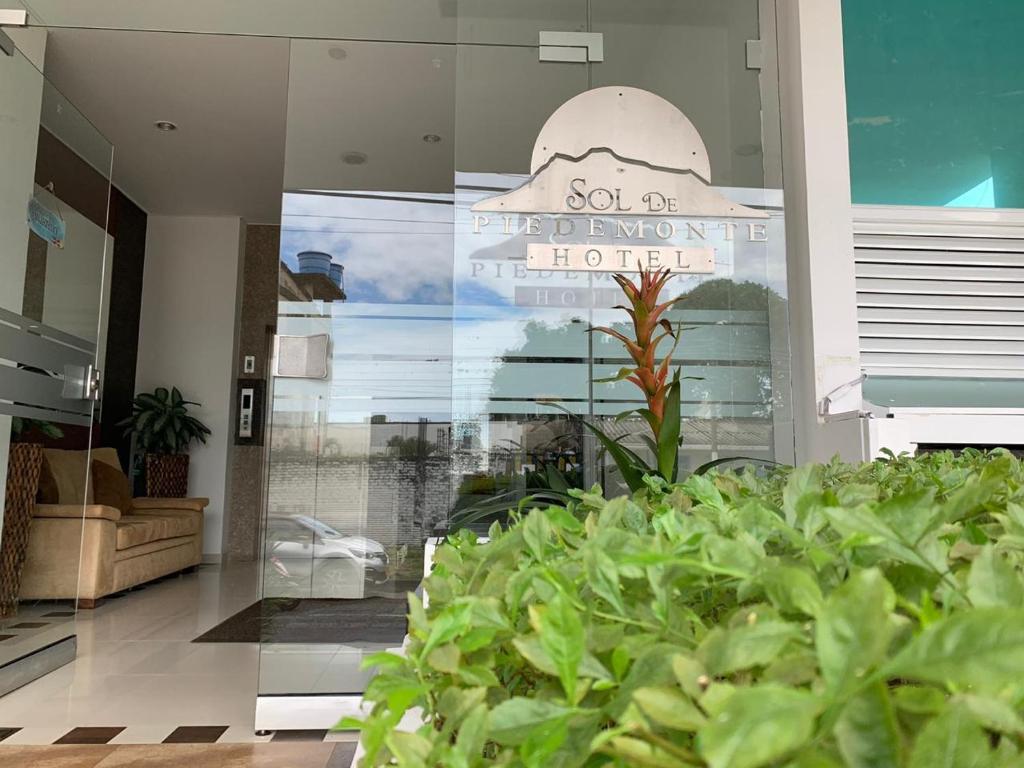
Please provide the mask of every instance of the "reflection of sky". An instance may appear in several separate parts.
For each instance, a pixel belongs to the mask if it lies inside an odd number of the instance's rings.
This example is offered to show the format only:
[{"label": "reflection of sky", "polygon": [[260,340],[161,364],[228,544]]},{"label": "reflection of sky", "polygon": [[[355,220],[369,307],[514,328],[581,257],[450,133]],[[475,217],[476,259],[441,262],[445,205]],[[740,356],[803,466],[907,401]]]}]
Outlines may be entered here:
[{"label": "reflection of sky", "polygon": [[378,193],[334,193],[294,192],[285,194],[283,202],[281,258],[293,270],[297,269],[296,254],[307,249],[332,254],[334,262],[345,266],[345,288],[351,302],[407,304],[450,304],[452,300],[452,223],[453,209],[451,195],[418,194],[400,198]]},{"label": "reflection of sky", "polygon": [[[559,289],[616,288],[609,273],[526,273],[525,267],[526,238],[502,234],[500,223],[479,235],[473,233],[471,204],[494,193],[462,187],[453,195],[295,192],[284,195],[281,258],[292,270],[297,269],[296,253],[306,250],[325,251],[344,267],[348,303],[332,305],[328,317],[311,320],[283,316],[281,333],[330,332],[335,346],[329,382],[286,382],[279,386],[277,408],[296,411],[310,407],[310,397],[319,398],[331,422],[364,422],[377,413],[398,421],[465,419],[477,419],[485,412],[534,413],[542,409],[531,399],[546,396],[586,398],[588,367],[577,362],[545,367],[536,363],[510,366],[503,358],[510,354],[586,360],[586,347],[582,333],[541,350],[526,338],[528,320],[556,331],[570,326],[574,318],[599,324],[622,321],[621,313],[600,309],[516,306],[515,287]],[[684,293],[715,277],[760,283],[785,296],[785,250],[782,213],[777,211],[769,224],[770,244],[717,243],[716,275],[679,275],[665,296]],[[762,361],[749,345],[766,346],[761,336],[740,339],[723,327],[709,349],[690,349],[695,357]],[[753,369],[745,366],[715,384],[715,399],[750,401],[750,393],[723,395],[733,387],[731,377],[754,381]],[[522,177],[458,180],[470,186],[516,186]],[[726,190],[725,194],[745,204],[772,202],[742,199],[756,190]],[[301,327],[310,322],[324,326],[318,330]]]}]

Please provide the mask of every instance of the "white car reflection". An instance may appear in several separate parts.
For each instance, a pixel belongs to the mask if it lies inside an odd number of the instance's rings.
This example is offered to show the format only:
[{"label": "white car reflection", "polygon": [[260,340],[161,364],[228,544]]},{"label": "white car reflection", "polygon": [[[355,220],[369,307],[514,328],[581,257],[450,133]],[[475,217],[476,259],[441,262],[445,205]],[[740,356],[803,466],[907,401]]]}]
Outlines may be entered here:
[{"label": "white car reflection", "polygon": [[388,580],[389,557],[380,542],[361,535],[344,535],[325,523],[304,515],[269,515],[268,520],[264,596],[270,597],[362,598],[368,585],[380,585]]}]

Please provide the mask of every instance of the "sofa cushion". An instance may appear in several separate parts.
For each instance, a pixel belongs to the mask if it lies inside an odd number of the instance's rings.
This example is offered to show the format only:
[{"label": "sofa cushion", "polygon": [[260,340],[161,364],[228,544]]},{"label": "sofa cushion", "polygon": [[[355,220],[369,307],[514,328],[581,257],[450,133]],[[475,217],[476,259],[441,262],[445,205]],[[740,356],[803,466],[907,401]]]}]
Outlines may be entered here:
[{"label": "sofa cushion", "polygon": [[47,460],[46,461],[45,456],[41,466],[37,498],[38,503],[43,504],[55,505],[60,503],[60,491],[55,478]]},{"label": "sofa cushion", "polygon": [[93,461],[98,461],[123,472],[119,457],[117,453],[116,449],[107,447],[105,448],[94,448],[91,452],[91,457]]},{"label": "sofa cushion", "polygon": [[122,515],[130,515],[132,508],[132,497],[129,479],[120,469],[98,459],[94,459],[91,466],[93,491],[95,503],[113,507],[121,511]]},{"label": "sofa cushion", "polygon": [[44,460],[57,491],[57,499],[46,503],[73,504],[92,504],[94,500],[91,484],[87,482],[90,452],[86,450],[69,450],[44,448]]},{"label": "sofa cushion", "polygon": [[116,541],[116,550],[123,550],[157,541],[195,535],[196,526],[193,518],[184,515],[160,516],[150,514],[145,516],[139,515],[127,515],[117,522]]}]

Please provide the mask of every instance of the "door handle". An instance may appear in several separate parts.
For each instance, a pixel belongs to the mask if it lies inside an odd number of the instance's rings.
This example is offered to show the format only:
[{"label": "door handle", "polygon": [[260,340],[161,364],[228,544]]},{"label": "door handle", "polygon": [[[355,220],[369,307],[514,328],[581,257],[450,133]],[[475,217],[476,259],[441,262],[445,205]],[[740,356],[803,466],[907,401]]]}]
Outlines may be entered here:
[{"label": "door handle", "polygon": [[67,363],[64,367],[64,381],[62,391],[62,398],[70,400],[79,400],[98,401],[100,397],[101,372],[92,365],[82,366]]}]

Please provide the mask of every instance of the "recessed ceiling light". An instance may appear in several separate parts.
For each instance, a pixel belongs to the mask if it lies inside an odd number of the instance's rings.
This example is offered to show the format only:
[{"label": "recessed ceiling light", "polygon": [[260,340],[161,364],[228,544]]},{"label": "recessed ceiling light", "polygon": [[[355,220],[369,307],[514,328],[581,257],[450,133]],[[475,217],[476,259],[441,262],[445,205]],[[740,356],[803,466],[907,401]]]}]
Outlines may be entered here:
[{"label": "recessed ceiling light", "polygon": [[154,127],[158,130],[164,132],[170,132],[178,130],[178,125],[172,121],[162,120],[154,122]]},{"label": "recessed ceiling light", "polygon": [[351,165],[362,165],[366,163],[368,159],[367,154],[360,152],[353,151],[344,153],[341,158],[344,163]]},{"label": "recessed ceiling light", "polygon": [[427,134],[422,137],[424,142],[432,144],[440,143],[442,140],[441,136],[434,134]]},{"label": "recessed ceiling light", "polygon": [[336,46],[332,46],[332,47],[328,49],[328,54],[332,59],[339,60],[343,60],[347,58],[348,54],[344,48]]}]

